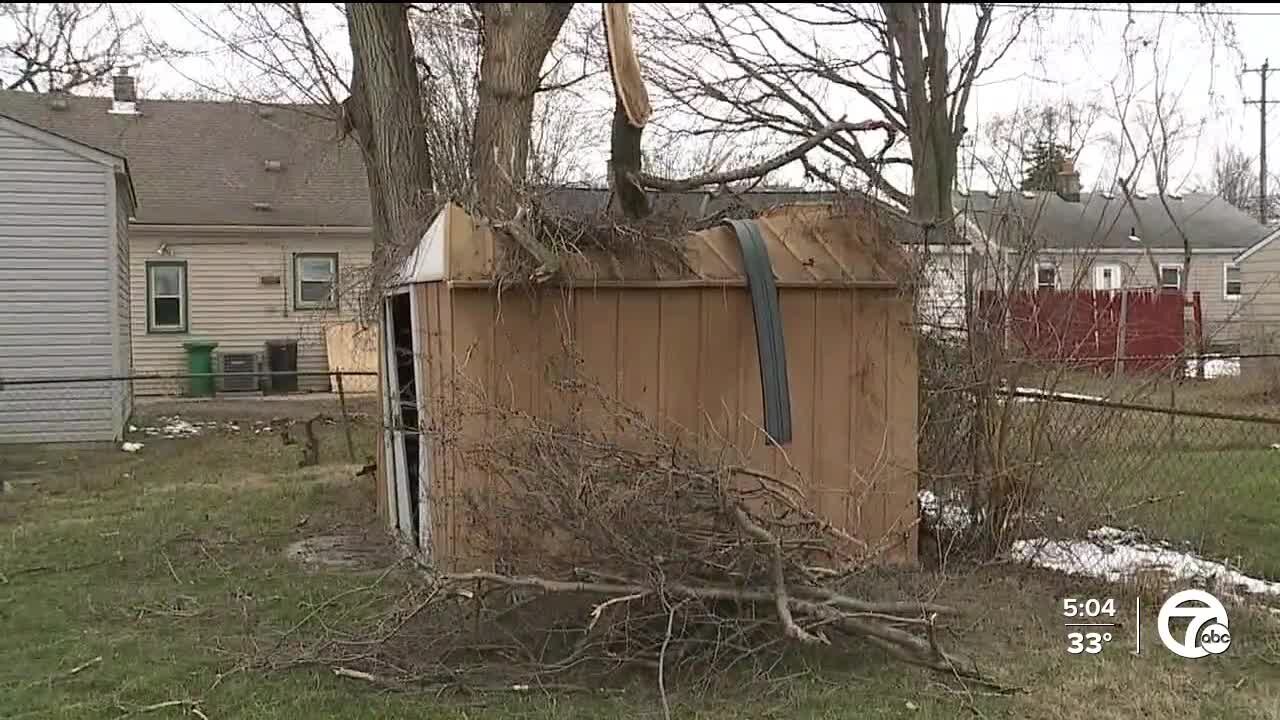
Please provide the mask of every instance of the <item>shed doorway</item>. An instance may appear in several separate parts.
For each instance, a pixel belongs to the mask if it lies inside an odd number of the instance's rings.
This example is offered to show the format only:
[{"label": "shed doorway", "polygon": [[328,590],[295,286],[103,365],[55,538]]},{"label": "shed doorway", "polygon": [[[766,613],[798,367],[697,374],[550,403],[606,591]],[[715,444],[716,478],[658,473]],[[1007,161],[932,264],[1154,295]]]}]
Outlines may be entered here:
[{"label": "shed doorway", "polygon": [[399,292],[388,297],[385,302],[385,326],[392,331],[385,334],[385,386],[383,394],[388,430],[384,435],[387,439],[384,449],[386,464],[392,475],[390,486],[393,490],[388,499],[397,527],[404,539],[414,547],[425,548],[422,536],[426,514],[423,477],[426,458],[422,449],[421,420],[417,393],[421,382],[416,359],[420,350],[414,329],[418,313],[412,292]]}]

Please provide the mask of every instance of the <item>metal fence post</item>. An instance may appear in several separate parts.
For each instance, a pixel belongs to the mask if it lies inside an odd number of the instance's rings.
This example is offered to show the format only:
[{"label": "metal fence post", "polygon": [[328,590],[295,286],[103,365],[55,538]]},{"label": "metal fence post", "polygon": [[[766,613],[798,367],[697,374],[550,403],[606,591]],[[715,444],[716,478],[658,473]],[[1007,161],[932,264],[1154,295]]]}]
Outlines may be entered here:
[{"label": "metal fence post", "polygon": [[343,378],[344,372],[338,371],[336,377],[344,432],[349,458],[352,463],[356,463],[356,458],[350,425],[350,421],[347,409]]}]

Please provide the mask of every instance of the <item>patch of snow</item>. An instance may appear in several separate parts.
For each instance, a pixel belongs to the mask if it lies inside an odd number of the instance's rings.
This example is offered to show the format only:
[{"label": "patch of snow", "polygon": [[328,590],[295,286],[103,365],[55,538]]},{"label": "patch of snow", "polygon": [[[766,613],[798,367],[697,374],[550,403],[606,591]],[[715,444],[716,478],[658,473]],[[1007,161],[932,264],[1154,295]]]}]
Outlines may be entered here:
[{"label": "patch of snow", "polygon": [[144,447],[144,443],[132,442],[126,442],[122,444],[121,449],[126,452],[132,453],[136,453]]},{"label": "patch of snow", "polygon": [[1051,540],[1046,538],[1018,541],[1011,547],[1010,555],[1015,560],[1068,574],[1089,576],[1115,582],[1131,578],[1141,570],[1159,570],[1174,580],[1206,582],[1215,589],[1228,592],[1239,591],[1257,595],[1280,595],[1280,584],[1248,576],[1221,563],[1179,550],[1165,543],[1157,544],[1143,541],[1138,533],[1105,526],[1089,532],[1087,540]]},{"label": "patch of snow", "polygon": [[[1038,388],[1022,387],[1017,387],[1016,392],[1026,395],[1037,395],[1050,398],[1069,399],[1096,401],[1104,401],[1102,397],[1065,392],[1055,391],[1050,391]],[[1019,397],[1018,400],[1024,402],[1037,402],[1036,398]]]},{"label": "patch of snow", "polygon": [[944,502],[933,492],[927,489],[923,489],[918,492],[918,501],[921,513],[935,526],[954,531],[962,531],[972,526],[974,521],[970,508],[955,496]]},{"label": "patch of snow", "polygon": [[1203,378],[1208,379],[1215,379],[1221,377],[1238,377],[1241,372],[1241,365],[1240,358],[1222,357],[1215,357],[1210,359],[1192,360],[1186,361],[1185,374],[1190,377],[1199,377],[1197,364],[1203,365]]},{"label": "patch of snow", "polygon": [[128,427],[128,431],[132,433],[134,433],[138,432],[138,427],[134,425],[129,425]]}]

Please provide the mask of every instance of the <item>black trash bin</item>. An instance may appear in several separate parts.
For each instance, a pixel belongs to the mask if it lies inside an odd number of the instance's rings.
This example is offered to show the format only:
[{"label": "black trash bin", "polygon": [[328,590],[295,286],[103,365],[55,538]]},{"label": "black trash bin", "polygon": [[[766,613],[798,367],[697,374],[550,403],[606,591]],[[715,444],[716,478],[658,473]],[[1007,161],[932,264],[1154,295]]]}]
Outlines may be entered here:
[{"label": "black trash bin", "polygon": [[298,388],[297,367],[297,340],[271,340],[266,342],[266,351],[268,366],[270,373],[268,386],[273,393],[297,392]]}]

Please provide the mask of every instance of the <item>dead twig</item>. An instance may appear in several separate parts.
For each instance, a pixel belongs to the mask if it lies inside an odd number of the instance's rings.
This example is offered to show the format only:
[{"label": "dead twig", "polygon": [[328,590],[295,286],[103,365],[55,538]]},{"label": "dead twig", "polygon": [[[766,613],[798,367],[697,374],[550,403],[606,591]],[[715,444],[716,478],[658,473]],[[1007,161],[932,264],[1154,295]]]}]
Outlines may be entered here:
[{"label": "dead twig", "polygon": [[190,710],[197,709],[201,701],[188,699],[186,700],[171,700],[140,707],[123,713],[123,714],[116,716],[115,720],[122,720],[129,717],[150,713],[168,708],[181,707]]}]

